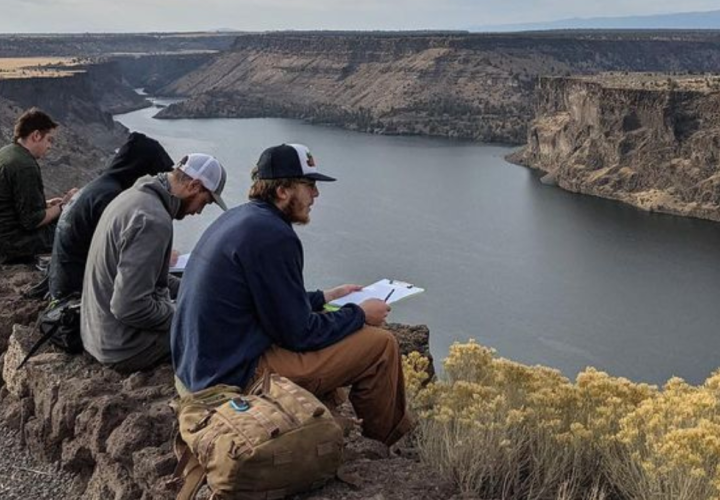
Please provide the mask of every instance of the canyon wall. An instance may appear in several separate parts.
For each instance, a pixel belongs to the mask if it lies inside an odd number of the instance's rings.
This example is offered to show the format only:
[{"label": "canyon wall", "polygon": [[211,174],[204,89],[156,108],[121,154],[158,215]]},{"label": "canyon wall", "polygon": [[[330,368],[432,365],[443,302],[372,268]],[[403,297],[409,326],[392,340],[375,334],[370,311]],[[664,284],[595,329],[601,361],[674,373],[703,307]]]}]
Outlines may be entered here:
[{"label": "canyon wall", "polygon": [[[140,34],[0,35],[0,58],[42,58],[37,62],[48,75],[24,77],[21,70],[19,79],[0,72],[0,145],[10,142],[15,118],[25,109],[36,105],[51,114],[61,125],[55,145],[46,159],[40,162],[48,196],[55,195],[75,186],[81,186],[94,178],[125,139],[128,131],[112,119],[112,115],[131,111],[150,105],[133,91],[133,87],[147,87],[152,90],[180,77],[204,62],[216,51],[227,49],[234,42],[235,33],[152,33]],[[55,57],[72,58],[70,67],[52,66],[48,59]],[[60,70],[52,76],[54,69]]]},{"label": "canyon wall", "polygon": [[600,76],[595,78],[548,78],[541,80],[538,87],[537,116],[530,126],[526,146],[510,158],[514,161],[547,172],[563,189],[621,201],[646,210],[691,216],[720,221],[720,94],[717,83],[707,79],[702,87],[688,85],[682,79],[669,81],[662,89],[637,84],[621,85]]},{"label": "canyon wall", "polygon": [[237,33],[225,32],[197,32],[195,33],[140,33],[134,34],[108,33],[60,34],[0,34],[0,57],[33,57],[40,56],[89,57],[106,56],[112,54],[142,54],[176,52],[213,51],[225,50],[232,45]]},{"label": "canyon wall", "polygon": [[124,80],[133,88],[143,88],[147,94],[158,95],[162,89],[211,60],[215,55],[214,53],[202,52],[204,53],[139,55],[135,54],[115,56],[109,58],[116,63]]},{"label": "canyon wall", "polygon": [[36,106],[48,112],[60,125],[55,144],[46,158],[40,161],[45,187],[49,197],[64,192],[71,187],[80,187],[93,179],[105,165],[115,149],[124,142],[128,132],[126,128],[113,120],[111,113],[124,112],[150,105],[147,101],[136,94],[124,82],[117,63],[108,63],[72,67],[74,72],[63,76],[0,79],[0,138],[5,145],[12,140],[12,130],[16,118],[25,109]]},{"label": "canyon wall", "polygon": [[78,133],[83,134],[102,148],[109,149],[116,147],[119,137],[125,137],[125,128],[114,122],[111,114],[133,110],[150,105],[122,82],[120,74],[111,62],[105,64],[73,67],[75,73],[65,76],[0,79],[0,96],[24,108],[35,106],[39,107],[65,125],[72,125]]},{"label": "canyon wall", "polygon": [[496,35],[458,34],[334,33],[273,33],[240,35],[231,49],[211,58],[200,67],[159,90],[162,95],[189,96],[188,100],[168,107],[159,114],[159,118],[200,117],[290,117],[370,132],[392,134],[417,134],[516,144],[525,143],[528,122],[533,118],[533,104],[538,75],[590,74],[608,70],[635,71],[711,71],[720,66],[720,37],[715,34],[662,33],[644,34],[600,32]]},{"label": "canyon wall", "polygon": [[[516,144],[531,143],[515,160],[554,172],[563,188],[624,200],[647,208],[713,218],[714,188],[713,172],[714,146],[707,129],[713,121],[708,114],[696,120],[696,112],[711,113],[715,99],[709,87],[705,91],[655,88],[618,89],[582,78],[606,71],[629,72],[641,70],[666,75],[711,72],[720,66],[720,34],[693,32],[557,32],[529,34],[279,32],[236,36],[126,35],[47,37],[0,37],[0,52],[42,54],[54,39],[59,45],[54,52],[75,57],[105,51],[103,61],[74,66],[75,74],[58,78],[0,79],[0,97],[21,108],[38,105],[52,113],[69,133],[68,153],[60,146],[61,162],[96,171],[105,162],[97,160],[120,144],[127,131],[113,122],[110,115],[148,105],[130,89],[143,86],[156,95],[185,96],[189,99],[162,109],[157,117],[288,117],[375,133],[424,135]],[[617,127],[593,121],[598,112],[607,121],[632,105],[638,108]],[[564,175],[581,164],[592,165],[593,176]],[[601,157],[603,166],[618,165],[623,173],[593,167]],[[597,136],[606,125],[615,132]],[[64,183],[60,175],[49,187]],[[662,130],[655,123],[673,123]],[[692,169],[677,167],[690,161]],[[540,119],[528,127],[537,112]],[[229,50],[214,53],[215,46]]]}]

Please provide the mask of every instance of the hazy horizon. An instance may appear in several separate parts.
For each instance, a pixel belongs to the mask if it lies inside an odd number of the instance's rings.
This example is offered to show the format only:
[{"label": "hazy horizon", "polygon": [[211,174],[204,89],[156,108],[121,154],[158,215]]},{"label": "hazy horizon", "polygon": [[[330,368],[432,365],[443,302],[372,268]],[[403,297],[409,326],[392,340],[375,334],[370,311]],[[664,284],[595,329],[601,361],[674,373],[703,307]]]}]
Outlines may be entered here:
[{"label": "hazy horizon", "polygon": [[129,0],[119,3],[108,0],[27,0],[9,5],[8,0],[0,0],[4,13],[0,21],[0,33],[108,33],[212,31],[223,30],[246,31],[299,30],[468,30],[475,26],[512,25],[553,22],[573,18],[604,18],[628,16],[634,17],[720,10],[717,0],[688,0],[679,10],[677,2],[641,0],[612,0],[596,5],[558,0],[520,1],[502,4],[485,0],[449,0],[442,3],[426,0],[399,0],[391,4],[375,0],[360,2],[344,0],[307,0],[301,3],[285,0],[207,0],[201,3],[188,0],[177,0],[171,4],[158,0]]}]

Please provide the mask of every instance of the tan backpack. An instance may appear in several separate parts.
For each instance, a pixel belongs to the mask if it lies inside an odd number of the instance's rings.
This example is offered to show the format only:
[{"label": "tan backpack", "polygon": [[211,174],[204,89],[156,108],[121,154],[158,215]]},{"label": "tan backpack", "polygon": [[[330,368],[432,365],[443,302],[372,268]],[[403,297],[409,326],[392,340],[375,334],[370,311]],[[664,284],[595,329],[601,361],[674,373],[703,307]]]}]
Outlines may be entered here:
[{"label": "tan backpack", "polygon": [[179,421],[179,438],[175,450],[179,461],[175,474],[176,480],[185,479],[177,500],[193,499],[205,480],[213,493],[213,499],[272,500],[321,486],[335,475],[342,461],[343,437],[342,430],[326,407],[310,393],[287,379],[275,374],[268,374],[245,395],[236,387],[221,385],[197,392],[182,398],[174,404]]}]

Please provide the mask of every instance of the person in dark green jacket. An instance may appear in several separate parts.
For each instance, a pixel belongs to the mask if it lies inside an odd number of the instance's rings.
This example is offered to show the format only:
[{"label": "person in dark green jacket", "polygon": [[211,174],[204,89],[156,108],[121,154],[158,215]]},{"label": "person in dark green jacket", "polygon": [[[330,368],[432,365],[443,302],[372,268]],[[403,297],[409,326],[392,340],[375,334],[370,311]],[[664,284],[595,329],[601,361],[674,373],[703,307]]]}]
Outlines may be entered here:
[{"label": "person in dark green jacket", "polygon": [[61,214],[65,203],[69,201],[76,189],[71,190],[62,197],[46,200],[41,173],[37,160],[44,157],[52,146],[58,124],[47,114],[35,107],[21,114],[15,123],[13,143],[0,149],[0,264],[27,261],[39,254],[48,253],[52,250],[55,222]]}]

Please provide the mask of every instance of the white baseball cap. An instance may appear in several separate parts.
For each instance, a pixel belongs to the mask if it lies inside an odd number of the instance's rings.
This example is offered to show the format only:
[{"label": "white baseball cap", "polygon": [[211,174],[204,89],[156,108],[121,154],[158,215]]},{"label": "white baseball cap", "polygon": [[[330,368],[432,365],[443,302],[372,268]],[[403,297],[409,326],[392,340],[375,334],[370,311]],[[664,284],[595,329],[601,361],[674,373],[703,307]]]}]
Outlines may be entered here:
[{"label": "white baseball cap", "polygon": [[204,187],[211,192],[214,200],[223,210],[227,210],[227,206],[221,196],[221,194],[225,186],[227,175],[224,168],[217,159],[210,155],[199,153],[194,153],[186,156],[181,159],[177,168],[193,179],[200,180]]}]

